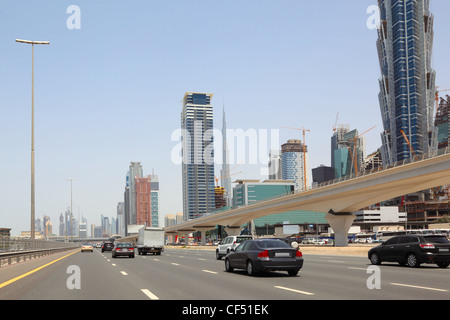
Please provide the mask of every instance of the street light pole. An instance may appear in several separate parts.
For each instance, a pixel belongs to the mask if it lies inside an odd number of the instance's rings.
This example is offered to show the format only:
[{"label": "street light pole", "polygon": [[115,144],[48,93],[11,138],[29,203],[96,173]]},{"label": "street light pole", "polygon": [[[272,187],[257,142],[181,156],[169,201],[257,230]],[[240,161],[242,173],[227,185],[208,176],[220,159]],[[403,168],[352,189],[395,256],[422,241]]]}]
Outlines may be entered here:
[{"label": "street light pole", "polygon": [[30,235],[31,239],[35,239],[35,161],[34,138],[34,44],[51,44],[47,41],[32,41],[28,40],[16,39],[16,42],[30,44],[32,45],[32,116],[31,127],[32,131],[31,138],[31,226]]}]

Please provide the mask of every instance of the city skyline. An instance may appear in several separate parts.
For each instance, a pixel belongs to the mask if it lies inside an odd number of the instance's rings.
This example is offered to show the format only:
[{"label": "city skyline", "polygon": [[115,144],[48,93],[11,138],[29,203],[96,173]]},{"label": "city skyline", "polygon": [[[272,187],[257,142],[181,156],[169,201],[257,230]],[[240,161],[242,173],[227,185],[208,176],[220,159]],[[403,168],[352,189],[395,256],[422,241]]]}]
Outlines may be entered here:
[{"label": "city skyline", "polygon": [[[0,23],[0,49],[6,62],[0,78],[2,123],[0,127],[2,154],[0,161],[3,227],[12,227],[12,235],[29,229],[29,187],[30,51],[14,43],[15,38],[46,39],[52,42],[51,47],[35,48],[36,81],[36,217],[49,216],[54,225],[60,215],[70,204],[70,186],[66,179],[74,176],[73,191],[74,211],[81,210],[90,223],[98,224],[99,215],[115,217],[117,203],[123,201],[124,168],[132,161],[141,161],[143,166],[158,171],[160,186],[160,222],[165,215],[182,211],[181,166],[171,163],[170,154],[176,143],[171,140],[171,135],[179,126],[179,98],[185,91],[210,92],[215,94],[214,128],[221,131],[222,105],[225,100],[228,129],[280,129],[280,144],[289,139],[299,139],[301,134],[280,128],[308,126],[311,131],[307,134],[310,168],[330,164],[329,143],[336,113],[340,112],[340,121],[362,132],[377,124],[377,128],[365,136],[367,152],[371,153],[381,146],[380,135],[382,124],[378,101],[380,71],[376,49],[377,31],[367,28],[367,8],[377,1],[349,0],[343,3],[324,1],[320,3],[301,3],[292,0],[282,4],[251,1],[241,4],[241,12],[235,12],[233,2],[217,4],[204,1],[187,4],[179,1],[173,11],[173,5],[143,2],[133,5],[114,2],[92,3],[79,1],[82,16],[80,30],[71,30],[66,27],[67,4],[55,4],[49,1],[17,3],[5,0],[1,6],[5,16]],[[433,69],[437,71],[436,85],[450,88],[450,67],[445,59],[450,44],[446,38],[450,25],[444,16],[450,9],[450,3],[431,1],[434,23]],[[240,166],[241,174],[232,178],[259,178],[261,164]],[[193,19],[202,17],[209,27],[181,24],[181,15],[187,11],[194,13]],[[188,51],[191,43],[202,44],[199,50]],[[320,108],[320,122],[316,117]]]}]

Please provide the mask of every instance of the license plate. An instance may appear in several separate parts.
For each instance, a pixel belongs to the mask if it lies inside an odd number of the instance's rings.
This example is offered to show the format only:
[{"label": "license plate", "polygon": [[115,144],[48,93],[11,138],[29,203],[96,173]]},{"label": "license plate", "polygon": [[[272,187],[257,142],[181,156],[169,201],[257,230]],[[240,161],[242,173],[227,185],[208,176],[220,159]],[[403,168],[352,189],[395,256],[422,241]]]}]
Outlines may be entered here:
[{"label": "license plate", "polygon": [[444,249],[440,248],[439,251],[440,252],[449,252],[449,249]]},{"label": "license plate", "polygon": [[287,253],[275,253],[275,257],[290,257],[290,253],[286,252]]}]

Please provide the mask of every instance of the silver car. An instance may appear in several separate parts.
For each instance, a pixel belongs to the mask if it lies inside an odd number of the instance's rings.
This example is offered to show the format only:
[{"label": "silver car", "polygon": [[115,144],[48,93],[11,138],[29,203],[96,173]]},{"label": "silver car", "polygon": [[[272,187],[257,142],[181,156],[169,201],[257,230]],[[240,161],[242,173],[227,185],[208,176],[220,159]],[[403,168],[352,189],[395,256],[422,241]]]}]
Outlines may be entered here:
[{"label": "silver car", "polygon": [[229,236],[224,239],[221,244],[218,245],[216,251],[216,259],[219,260],[223,257],[230,253],[232,249],[234,249],[241,243],[247,240],[252,240],[253,238],[252,236],[246,235],[241,235],[237,236]]}]

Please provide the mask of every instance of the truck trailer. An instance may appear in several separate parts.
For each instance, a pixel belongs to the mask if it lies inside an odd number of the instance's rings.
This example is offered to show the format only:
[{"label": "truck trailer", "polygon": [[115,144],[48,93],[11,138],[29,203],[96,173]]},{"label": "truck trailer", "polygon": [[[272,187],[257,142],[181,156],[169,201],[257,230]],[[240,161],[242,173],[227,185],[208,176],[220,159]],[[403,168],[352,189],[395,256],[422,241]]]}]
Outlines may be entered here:
[{"label": "truck trailer", "polygon": [[139,228],[137,243],[137,249],[139,255],[146,255],[147,253],[151,253],[159,255],[164,251],[165,233],[163,228],[155,227],[145,227],[140,229]]}]

